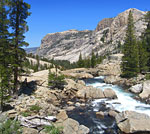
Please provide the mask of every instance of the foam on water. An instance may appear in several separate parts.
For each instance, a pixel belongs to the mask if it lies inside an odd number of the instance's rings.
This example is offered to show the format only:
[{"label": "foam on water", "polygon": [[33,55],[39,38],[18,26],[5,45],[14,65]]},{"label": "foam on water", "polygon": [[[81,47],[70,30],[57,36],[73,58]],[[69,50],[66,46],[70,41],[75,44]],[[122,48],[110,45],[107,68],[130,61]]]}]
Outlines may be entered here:
[{"label": "foam on water", "polygon": [[[102,80],[104,77],[100,76],[102,77],[98,77],[94,78],[95,80],[95,82],[91,83],[86,83],[86,85],[91,85],[91,86],[99,88],[103,90],[106,88],[110,88],[114,90],[116,93],[118,98],[114,100],[100,99],[98,99],[94,101],[93,102],[94,111],[96,111],[99,109],[95,106],[97,106],[99,102],[103,102],[104,101],[107,105],[107,107],[112,107],[117,110],[121,112],[127,110],[135,111],[140,113],[144,113],[150,116],[150,105],[148,105],[134,99],[134,95],[130,93],[126,92],[120,87],[115,85],[109,84],[104,83]],[[101,79],[101,81],[99,82],[96,80]]]}]

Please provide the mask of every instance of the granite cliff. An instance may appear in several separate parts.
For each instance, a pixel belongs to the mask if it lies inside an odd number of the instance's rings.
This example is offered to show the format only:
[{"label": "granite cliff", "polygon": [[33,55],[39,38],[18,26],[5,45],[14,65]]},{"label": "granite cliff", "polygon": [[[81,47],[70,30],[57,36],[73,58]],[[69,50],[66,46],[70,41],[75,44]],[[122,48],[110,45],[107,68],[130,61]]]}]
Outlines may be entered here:
[{"label": "granite cliff", "polygon": [[88,30],[81,31],[75,30],[70,30],[62,32],[52,33],[48,34],[42,39],[40,48],[37,50],[36,54],[49,58],[52,58],[62,60],[69,60],[70,62],[74,62],[78,60],[80,52],[81,54],[82,52],[83,57],[87,57],[91,55],[91,51],[93,50],[100,55],[104,55],[110,53],[115,53],[119,52],[119,47],[123,44],[126,32],[126,30],[128,18],[129,11],[131,10],[133,14],[135,25],[135,31],[137,38],[139,37],[146,27],[143,17],[147,13],[134,8],[131,8],[121,13],[115,17],[113,18],[106,18],[100,21],[97,26],[95,30],[92,31]]}]

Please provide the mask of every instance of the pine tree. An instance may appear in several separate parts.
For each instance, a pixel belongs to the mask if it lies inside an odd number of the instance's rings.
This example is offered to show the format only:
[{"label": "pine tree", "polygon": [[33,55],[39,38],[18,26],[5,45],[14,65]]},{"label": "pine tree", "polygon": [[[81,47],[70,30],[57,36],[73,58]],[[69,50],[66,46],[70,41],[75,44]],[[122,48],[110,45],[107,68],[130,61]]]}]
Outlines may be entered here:
[{"label": "pine tree", "polygon": [[128,23],[127,28],[125,41],[123,49],[123,53],[124,55],[122,59],[122,75],[120,76],[128,78],[135,77],[136,77],[138,72],[139,72],[138,61],[138,49],[135,36],[134,33],[134,24],[132,12],[130,10],[128,18]]},{"label": "pine tree", "polygon": [[8,96],[9,96],[10,84],[9,86],[11,77],[10,60],[10,52],[9,39],[9,35],[8,28],[9,22],[7,18],[8,11],[6,9],[6,2],[5,0],[1,0],[0,3],[0,111],[3,111],[3,107],[5,102],[6,101]]},{"label": "pine tree", "polygon": [[148,11],[145,17],[145,20],[147,24],[147,27],[144,32],[143,39],[146,47],[147,55],[147,61],[148,71],[150,71],[150,11]]},{"label": "pine tree", "polygon": [[84,60],[82,58],[82,54],[80,53],[78,62],[77,63],[78,67],[80,68],[84,67]]},{"label": "pine tree", "polygon": [[142,40],[137,42],[138,46],[139,58],[139,69],[140,73],[145,72],[147,72],[148,69],[147,64],[147,58],[146,45],[144,44],[146,44],[144,39],[142,39]]},{"label": "pine tree", "polygon": [[13,93],[15,94],[17,93],[18,83],[18,78],[22,70],[22,64],[24,61],[25,56],[25,52],[22,48],[23,46],[27,46],[28,44],[24,41],[25,35],[24,37],[24,33],[28,31],[28,28],[26,20],[27,18],[30,14],[28,11],[30,9],[30,5],[26,3],[22,0],[11,0],[10,3],[10,11],[9,16],[10,20],[10,24],[12,31],[12,42],[11,42],[13,46],[12,51],[13,49],[12,53],[13,57],[12,61],[12,65],[14,76],[14,82]]},{"label": "pine tree", "polygon": [[88,57],[84,59],[84,67],[86,68],[90,68],[91,67],[91,63],[89,62],[91,62],[90,57]]},{"label": "pine tree", "polygon": [[92,49],[91,63],[91,67],[94,68],[96,65],[96,57]]}]

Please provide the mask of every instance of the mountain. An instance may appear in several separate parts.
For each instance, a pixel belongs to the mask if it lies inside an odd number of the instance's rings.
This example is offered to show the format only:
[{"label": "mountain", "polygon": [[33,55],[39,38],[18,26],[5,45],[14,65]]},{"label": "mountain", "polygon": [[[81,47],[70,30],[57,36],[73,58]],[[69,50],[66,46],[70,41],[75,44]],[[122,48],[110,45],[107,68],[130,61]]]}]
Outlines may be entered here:
[{"label": "mountain", "polygon": [[24,48],[27,53],[31,53],[35,54],[37,50],[39,47],[33,47],[31,48]]},{"label": "mountain", "polygon": [[134,8],[131,8],[121,13],[115,17],[113,18],[106,18],[100,21],[94,31],[86,30],[82,31],[74,30],[70,30],[62,32],[52,33],[48,34],[42,39],[40,48],[38,48],[36,53],[41,56],[47,57],[48,58],[52,58],[62,60],[69,60],[70,62],[74,62],[78,60],[80,53],[81,53],[83,57],[87,57],[91,55],[92,50],[100,55],[104,55],[118,52],[121,46],[124,42],[126,31],[127,24],[129,11],[131,10],[133,14],[135,25],[135,32],[137,37],[139,37],[146,27],[143,17],[147,13]]}]

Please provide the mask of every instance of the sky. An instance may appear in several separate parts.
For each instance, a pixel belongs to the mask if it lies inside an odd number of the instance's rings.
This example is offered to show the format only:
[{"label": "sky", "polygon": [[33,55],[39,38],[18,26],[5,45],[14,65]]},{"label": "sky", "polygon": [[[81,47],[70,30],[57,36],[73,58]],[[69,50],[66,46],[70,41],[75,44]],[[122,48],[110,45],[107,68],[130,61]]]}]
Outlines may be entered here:
[{"label": "sky", "polygon": [[31,14],[27,19],[29,30],[25,35],[26,36],[25,41],[29,42],[29,47],[39,47],[41,43],[42,38],[47,34],[50,33],[60,32],[72,29],[83,30],[87,29],[89,30],[93,30],[97,27],[98,22],[104,18],[109,18],[117,16],[120,13],[130,8],[136,8],[143,11],[149,11],[150,9],[150,0],[23,0],[32,6],[30,10]]}]

